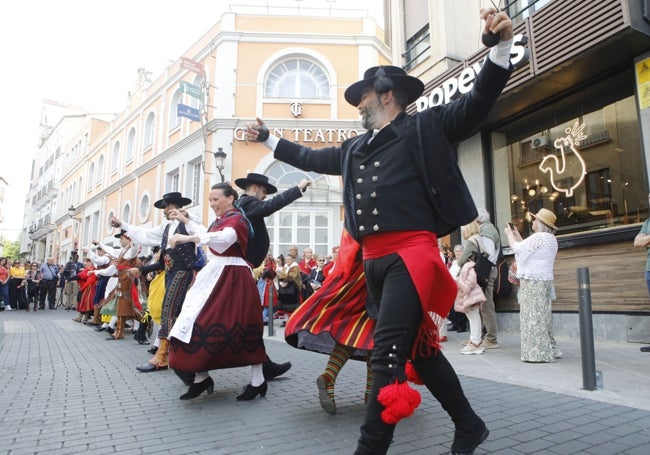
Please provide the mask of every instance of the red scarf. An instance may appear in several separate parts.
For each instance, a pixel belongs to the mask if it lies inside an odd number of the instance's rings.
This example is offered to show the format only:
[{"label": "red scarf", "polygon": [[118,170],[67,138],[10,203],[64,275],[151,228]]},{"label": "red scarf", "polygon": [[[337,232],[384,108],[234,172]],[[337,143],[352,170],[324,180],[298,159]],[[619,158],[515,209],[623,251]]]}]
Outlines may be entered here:
[{"label": "red scarf", "polygon": [[428,231],[393,231],[369,235],[362,237],[363,252],[363,259],[373,259],[395,253],[399,255],[403,261],[415,286],[420,299],[423,316],[411,354],[413,359],[430,357],[439,347],[439,339],[438,326],[443,323],[453,304],[457,293],[457,287],[441,258],[436,235]]}]

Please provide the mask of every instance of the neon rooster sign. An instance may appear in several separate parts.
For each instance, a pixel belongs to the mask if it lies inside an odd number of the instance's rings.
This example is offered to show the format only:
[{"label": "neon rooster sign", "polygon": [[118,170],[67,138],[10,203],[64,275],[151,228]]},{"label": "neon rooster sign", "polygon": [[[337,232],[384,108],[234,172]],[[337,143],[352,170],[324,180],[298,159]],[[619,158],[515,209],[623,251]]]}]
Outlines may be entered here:
[{"label": "neon rooster sign", "polygon": [[[541,172],[550,174],[550,181],[552,186],[556,191],[565,193],[567,198],[573,196],[574,190],[583,182],[586,172],[586,165],[584,159],[576,148],[587,136],[583,132],[585,125],[576,121],[574,125],[565,129],[566,136],[558,138],[554,141],[555,148],[560,151],[559,156],[552,154],[545,156],[538,167]],[[564,188],[556,182],[579,175],[575,184],[569,187]]]}]

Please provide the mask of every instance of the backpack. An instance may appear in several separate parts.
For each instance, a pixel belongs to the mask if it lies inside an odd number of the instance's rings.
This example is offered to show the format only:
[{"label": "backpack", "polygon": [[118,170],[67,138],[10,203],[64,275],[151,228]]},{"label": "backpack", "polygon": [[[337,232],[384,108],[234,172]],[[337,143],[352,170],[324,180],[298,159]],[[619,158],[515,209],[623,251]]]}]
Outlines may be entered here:
[{"label": "backpack", "polygon": [[479,248],[479,252],[474,252],[472,255],[472,260],[475,264],[474,268],[477,278],[477,282],[479,286],[484,290],[487,286],[492,268],[495,264],[491,262],[488,258],[488,254],[484,250],[480,237],[477,242],[472,242]]}]

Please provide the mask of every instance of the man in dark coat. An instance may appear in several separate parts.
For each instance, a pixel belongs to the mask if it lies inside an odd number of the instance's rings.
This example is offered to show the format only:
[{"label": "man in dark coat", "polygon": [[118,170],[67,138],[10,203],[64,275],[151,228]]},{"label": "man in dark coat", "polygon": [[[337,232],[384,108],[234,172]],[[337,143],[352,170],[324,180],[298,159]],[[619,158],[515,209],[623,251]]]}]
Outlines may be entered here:
[{"label": "man in dark coat", "polygon": [[405,108],[422,94],[424,87],[422,82],[394,66],[373,67],[365,72],[364,79],[351,85],[345,92],[345,101],[358,108],[366,134],[346,140],[341,146],[314,149],[270,135],[262,120],[247,125],[246,140],[262,142],[273,151],[275,158],[307,171],[342,176],[346,230],[362,244],[366,282],[377,318],[372,359],[373,383],[355,454],[379,455],[386,453],[391,443],[396,422],[407,413],[396,415],[390,407],[391,399],[404,403],[397,395],[414,393],[406,384],[406,365],[409,360],[420,379],[452,418],[455,428],[451,454],[470,454],[490,435],[486,425],[475,413],[464,394],[456,373],[439,349],[438,329],[451,308],[457,289],[440,256],[436,239],[477,218],[477,211],[452,151],[452,145],[472,135],[488,115],[510,76],[510,50],[513,38],[512,23],[506,13],[491,8],[480,11],[485,24],[484,33],[499,34],[500,42],[493,47],[470,91],[452,103],[429,108],[412,116],[406,115]]},{"label": "man in dark coat", "polygon": [[[269,249],[270,241],[264,218],[269,216],[301,197],[311,183],[308,179],[301,180],[298,185],[288,189],[269,200],[266,200],[267,195],[277,193],[277,188],[269,183],[268,177],[257,173],[248,173],[247,177],[236,179],[234,183],[245,191],[236,202],[236,206],[240,208],[249,220],[253,228],[253,238],[249,240],[246,253],[246,259],[255,269],[261,265]],[[263,365],[264,378],[269,380],[283,374],[291,368],[291,362],[280,364],[273,362],[267,357],[267,361]]]}]

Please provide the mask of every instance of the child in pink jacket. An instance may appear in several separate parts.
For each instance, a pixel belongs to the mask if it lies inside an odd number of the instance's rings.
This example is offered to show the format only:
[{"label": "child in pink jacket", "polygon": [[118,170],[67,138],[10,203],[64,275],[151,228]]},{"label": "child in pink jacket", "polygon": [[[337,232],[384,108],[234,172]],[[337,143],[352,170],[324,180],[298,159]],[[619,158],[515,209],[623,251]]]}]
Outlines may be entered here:
[{"label": "child in pink jacket", "polygon": [[461,354],[484,354],[484,349],[481,336],[482,326],[480,312],[480,307],[486,300],[484,293],[478,284],[473,261],[469,260],[463,265],[457,278],[457,283],[458,291],[453,308],[458,312],[465,313],[469,321],[470,335],[469,343],[461,349]]}]

